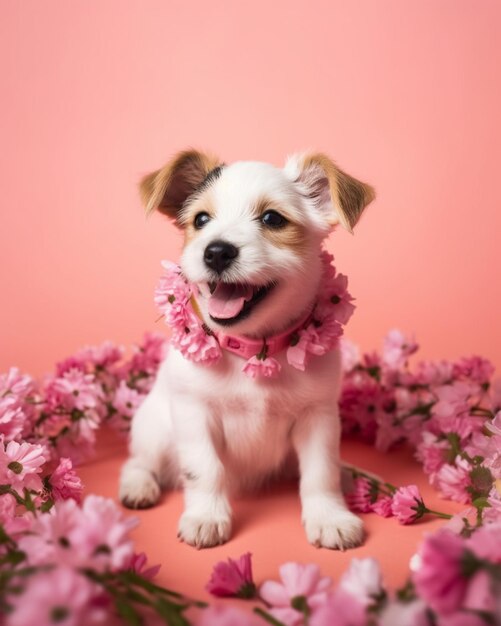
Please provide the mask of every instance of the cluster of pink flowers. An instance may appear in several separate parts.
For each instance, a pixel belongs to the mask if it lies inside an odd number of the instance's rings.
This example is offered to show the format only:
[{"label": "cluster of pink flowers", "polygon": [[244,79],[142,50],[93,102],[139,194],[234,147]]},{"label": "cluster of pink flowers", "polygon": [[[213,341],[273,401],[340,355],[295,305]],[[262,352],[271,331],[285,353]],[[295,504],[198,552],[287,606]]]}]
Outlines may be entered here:
[{"label": "cluster of pink flowers", "polygon": [[[336,347],[343,332],[343,327],[349,320],[355,308],[352,297],[348,291],[348,280],[346,276],[337,272],[333,264],[334,257],[325,251],[321,251],[322,275],[318,300],[312,313],[305,326],[293,334],[286,353],[287,363],[303,372],[310,357],[322,355]],[[183,275],[179,266],[169,261],[162,261],[164,272],[160,279],[155,291],[154,301],[172,332],[170,342],[184,357],[201,364],[210,365],[217,362],[221,357],[221,349],[216,338],[205,326],[195,310],[193,300],[193,288]],[[242,368],[244,373],[252,378],[261,377],[277,377],[282,367],[277,360],[268,354],[266,340],[263,345],[259,353],[247,360]]]},{"label": "cluster of pink flowers", "polygon": [[[280,626],[485,626],[501,623],[501,523],[485,525],[466,537],[448,528],[442,529],[424,540],[412,562],[412,570],[406,585],[392,594],[386,587],[377,561],[370,558],[354,559],[335,585],[330,577],[322,576],[319,567],[313,564],[286,563],[279,568],[281,581],[268,580],[257,587],[252,578],[250,555],[244,555],[237,561],[220,562],[215,567],[208,588],[215,596],[247,597],[263,603],[254,609],[254,615],[221,606],[206,611],[199,622],[201,626],[224,624],[235,626],[257,626],[265,621]],[[242,561],[246,563],[247,574],[228,575],[231,568]],[[244,596],[238,592],[243,587],[254,590],[252,594]]]},{"label": "cluster of pink flowers", "polygon": [[[456,362],[420,362],[412,369],[408,363],[409,356],[417,350],[417,344],[398,331],[392,331],[386,339],[381,355],[375,353],[357,357],[354,349],[345,343],[346,367],[340,404],[345,433],[358,435],[375,444],[379,450],[385,451],[402,442],[407,442],[415,449],[415,453],[431,483],[446,498],[484,508],[500,508],[499,495],[493,483],[501,477],[501,383],[491,380],[494,370],[491,362],[479,357],[463,358]],[[383,502],[380,506],[387,511],[389,507]]]},{"label": "cluster of pink flowers", "polygon": [[182,613],[190,604],[179,596],[153,584],[150,579],[158,572],[159,567],[147,567],[145,554],[135,554],[130,532],[137,522],[132,518],[127,519],[112,500],[89,494],[81,505],[83,486],[73,464],[93,452],[97,427],[107,423],[126,433],[133,413],[151,386],[165,350],[165,339],[147,334],[143,343],[126,359],[123,351],[109,343],[97,348],[87,348],[57,365],[55,374],[46,378],[40,386],[14,368],[0,378],[0,613],[5,616],[6,626],[89,625],[107,623],[120,617],[129,623],[139,623],[145,611],[156,612],[164,618],[183,620]]}]

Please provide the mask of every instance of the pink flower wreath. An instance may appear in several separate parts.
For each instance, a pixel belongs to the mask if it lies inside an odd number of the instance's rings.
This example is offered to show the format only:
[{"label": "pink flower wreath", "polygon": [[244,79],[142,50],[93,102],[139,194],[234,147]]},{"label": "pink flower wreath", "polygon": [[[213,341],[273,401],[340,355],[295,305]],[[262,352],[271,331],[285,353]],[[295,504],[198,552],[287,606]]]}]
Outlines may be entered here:
[{"label": "pink flower wreath", "polygon": [[[215,595],[249,598],[255,603],[254,614],[223,605],[205,606],[152,582],[159,567],[148,567],[145,554],[137,554],[130,534],[137,521],[124,515],[112,500],[91,494],[82,501],[82,485],[75,466],[93,453],[97,431],[105,423],[126,434],[132,416],[152,384],[167,345],[162,337],[149,334],[127,359],[123,350],[109,343],[97,348],[87,348],[56,365],[56,372],[38,383],[15,368],[0,376],[0,614],[6,626],[86,626],[106,623],[147,624],[155,613],[158,624],[240,626],[270,623],[279,626],[488,626],[501,624],[501,383],[492,380],[493,365],[478,356],[452,362],[421,362],[411,369],[408,358],[417,351],[417,343],[395,330],[386,337],[382,352],[360,356],[356,347],[342,340],[345,371],[340,404],[345,433],[356,435],[385,451],[403,443],[412,447],[430,481],[444,496],[465,504],[465,510],[455,517],[428,509],[416,485],[398,486],[354,468],[349,470],[352,484],[347,499],[353,511],[376,513],[408,525],[428,514],[450,519],[442,529],[426,537],[417,549],[407,582],[393,593],[384,585],[378,563],[373,559],[354,559],[336,585],[313,564],[284,563],[280,568],[280,581],[254,582],[250,554],[216,564],[207,588]],[[196,338],[180,344],[190,358],[219,359],[218,347],[202,329],[187,305],[189,286],[179,284],[165,313],[193,325]],[[345,323],[354,308],[348,294],[336,313],[336,324]],[[326,277],[339,293],[347,294],[345,277],[333,274]],[[309,337],[303,343],[324,349],[331,339]]]},{"label": "pink flower wreath", "polygon": [[[343,332],[343,326],[347,324],[355,308],[352,298],[348,291],[348,281],[345,275],[337,273],[333,263],[334,257],[325,251],[321,251],[322,273],[319,295],[311,314],[303,328],[294,333],[286,352],[287,361],[292,367],[304,371],[309,355],[322,355],[336,347]],[[156,288],[154,300],[166,323],[171,329],[171,345],[182,353],[185,358],[201,364],[212,365],[221,358],[222,352],[217,340],[195,312],[192,299],[194,287],[185,279],[179,266],[169,261],[162,261],[164,272]],[[281,367],[279,362],[267,354],[265,340],[263,349],[246,361],[243,367],[244,373],[251,377],[261,376],[274,377],[278,375]]]}]

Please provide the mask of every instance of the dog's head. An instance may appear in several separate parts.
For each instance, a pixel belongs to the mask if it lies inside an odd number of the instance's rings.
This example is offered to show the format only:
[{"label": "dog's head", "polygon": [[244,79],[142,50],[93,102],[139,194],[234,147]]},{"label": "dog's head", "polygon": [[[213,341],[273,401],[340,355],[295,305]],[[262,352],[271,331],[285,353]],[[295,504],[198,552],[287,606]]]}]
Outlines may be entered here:
[{"label": "dog's head", "polygon": [[181,260],[181,267],[187,279],[198,287],[197,302],[203,319],[209,327],[237,334],[258,337],[282,331],[303,316],[313,304],[318,290],[321,272],[319,254],[321,242],[338,222],[351,231],[365,207],[374,197],[373,189],[343,172],[324,154],[302,154],[289,157],[283,169],[262,162],[237,162],[227,166],[210,155],[191,150],[179,154],[161,169],[146,176],[139,187],[148,213],[157,209],[171,217],[184,232],[185,242]]}]

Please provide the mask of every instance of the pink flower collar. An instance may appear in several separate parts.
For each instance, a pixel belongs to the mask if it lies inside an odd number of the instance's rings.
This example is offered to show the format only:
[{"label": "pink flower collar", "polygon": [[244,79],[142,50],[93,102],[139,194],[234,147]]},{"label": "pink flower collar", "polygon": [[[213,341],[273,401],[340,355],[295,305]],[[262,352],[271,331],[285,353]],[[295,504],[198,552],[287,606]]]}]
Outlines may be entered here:
[{"label": "pink flower collar", "polygon": [[247,359],[242,369],[247,375],[254,378],[258,376],[276,377],[281,369],[281,364],[272,356],[284,350],[289,365],[303,371],[311,355],[323,355],[337,346],[345,325],[354,311],[353,299],[347,290],[348,281],[345,275],[336,273],[332,255],[322,250],[322,279],[317,302],[312,310],[295,326],[281,334],[256,340],[211,331],[197,315],[193,297],[195,287],[186,281],[178,265],[168,261],[162,261],[164,272],[155,291],[155,303],[164,316],[166,324],[172,328],[171,345],[182,353],[184,357],[201,364],[210,365],[220,360],[223,349]]}]

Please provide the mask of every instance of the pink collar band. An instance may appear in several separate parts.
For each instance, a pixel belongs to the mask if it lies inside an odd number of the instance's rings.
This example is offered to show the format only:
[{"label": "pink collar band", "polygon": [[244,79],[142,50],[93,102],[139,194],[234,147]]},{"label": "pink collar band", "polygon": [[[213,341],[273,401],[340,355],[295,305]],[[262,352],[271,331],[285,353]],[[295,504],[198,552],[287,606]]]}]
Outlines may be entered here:
[{"label": "pink collar band", "polygon": [[221,348],[237,355],[243,358],[248,359],[264,351],[267,358],[270,357],[288,348],[291,344],[294,334],[296,334],[308,324],[312,315],[311,310],[301,321],[282,333],[260,339],[253,339],[226,334],[218,331],[211,331],[216,338]]}]

